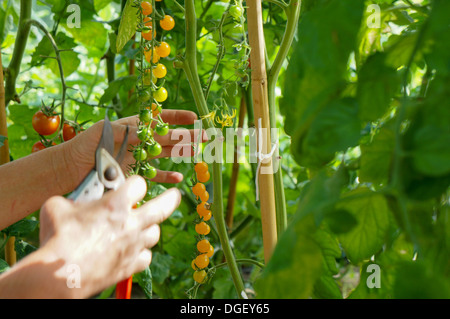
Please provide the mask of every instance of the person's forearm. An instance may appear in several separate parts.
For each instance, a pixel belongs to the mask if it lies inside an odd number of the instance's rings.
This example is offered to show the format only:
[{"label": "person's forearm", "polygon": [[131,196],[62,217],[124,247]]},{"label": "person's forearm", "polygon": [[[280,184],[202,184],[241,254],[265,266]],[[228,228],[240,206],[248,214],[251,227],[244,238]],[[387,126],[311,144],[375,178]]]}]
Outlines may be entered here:
[{"label": "person's forearm", "polygon": [[23,259],[11,269],[0,275],[0,299],[35,299],[50,298],[54,299],[71,298],[79,298],[78,294],[82,289],[76,288],[69,288],[67,281],[67,275],[64,271],[65,262],[61,259],[56,258],[52,253],[43,248],[41,248]]},{"label": "person's forearm", "polygon": [[7,164],[0,166],[0,230],[25,217],[37,210],[41,207],[45,200],[54,195],[63,195],[72,191],[76,187],[79,177],[75,171],[74,165],[70,164],[71,160],[65,144],[61,144],[35,153]]}]

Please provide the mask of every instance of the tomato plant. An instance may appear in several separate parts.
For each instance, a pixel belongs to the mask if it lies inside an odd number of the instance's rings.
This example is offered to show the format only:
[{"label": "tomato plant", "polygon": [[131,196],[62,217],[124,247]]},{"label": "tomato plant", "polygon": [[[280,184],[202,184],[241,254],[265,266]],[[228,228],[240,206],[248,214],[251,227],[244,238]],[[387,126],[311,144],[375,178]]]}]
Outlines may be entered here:
[{"label": "tomato plant", "polygon": [[[129,1],[70,1],[82,5],[79,28],[72,27],[67,18],[67,1],[18,1],[6,0],[0,6],[0,39],[4,69],[8,136],[11,158],[17,160],[35,150],[64,142],[80,131],[77,123],[89,126],[103,118],[107,109],[115,119],[137,115],[137,133],[141,143],[131,149],[135,159],[127,173],[143,175],[149,185],[144,203],[174,185],[154,183],[160,171],[180,171],[185,179],[175,186],[183,192],[183,200],[175,214],[161,226],[161,240],[153,251],[152,264],[146,271],[133,277],[137,296],[164,298],[243,298],[242,291],[250,298],[444,298],[450,297],[448,254],[450,162],[449,154],[450,36],[448,21],[449,0],[351,0],[276,0],[262,1],[261,15],[255,15],[255,2],[239,0]],[[195,157],[177,162],[170,158],[171,146],[163,145],[179,127],[166,124],[165,110],[182,109],[194,111],[209,135],[206,141],[183,140],[182,145],[194,148]],[[36,231],[16,232],[6,229],[4,235],[16,234],[18,259],[40,246]],[[274,129],[267,151],[258,153],[259,123]],[[254,16],[260,16],[264,33],[263,55],[257,56]],[[273,173],[263,177],[264,158],[272,160]],[[272,208],[260,193],[271,183]],[[269,208],[273,218],[268,222],[260,214]],[[268,103],[264,113],[257,110],[261,101]],[[114,290],[108,290],[96,297],[107,298]],[[379,266],[380,277],[369,271]],[[181,126],[195,131],[199,126]],[[275,235],[268,240],[267,228]],[[7,138],[0,136],[0,148]],[[267,89],[264,99],[256,98]],[[45,113],[50,104],[54,110]]]}]

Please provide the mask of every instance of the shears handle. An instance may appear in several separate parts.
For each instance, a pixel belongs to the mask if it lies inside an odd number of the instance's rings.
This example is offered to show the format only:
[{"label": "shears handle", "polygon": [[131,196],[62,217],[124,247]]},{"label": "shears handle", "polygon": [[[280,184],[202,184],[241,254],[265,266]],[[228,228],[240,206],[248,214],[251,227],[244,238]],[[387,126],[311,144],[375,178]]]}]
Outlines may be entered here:
[{"label": "shears handle", "polygon": [[129,277],[129,278],[119,282],[119,283],[116,284],[116,299],[129,299],[131,298],[132,282],[132,276]]}]

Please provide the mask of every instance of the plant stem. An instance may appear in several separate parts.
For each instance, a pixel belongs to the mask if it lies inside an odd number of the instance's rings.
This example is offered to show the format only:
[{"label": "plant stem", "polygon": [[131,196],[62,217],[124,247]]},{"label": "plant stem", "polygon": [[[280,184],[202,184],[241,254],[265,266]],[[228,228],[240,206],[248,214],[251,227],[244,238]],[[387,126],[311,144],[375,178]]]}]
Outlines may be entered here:
[{"label": "plant stem", "polygon": [[[0,136],[3,136],[7,138],[3,142],[3,146],[0,147],[0,165],[7,164],[10,160],[9,145],[7,137],[8,137],[7,118],[6,112],[5,95],[5,91],[3,75],[3,68],[1,54],[1,47],[0,50]],[[5,236],[5,240],[3,244],[0,248],[0,253],[5,246],[5,259],[7,263],[11,266],[16,263],[16,254],[14,249],[15,237]]]},{"label": "plant stem", "polygon": [[283,9],[286,9],[288,7],[285,2],[277,0],[266,0],[267,2],[275,4],[279,6]]},{"label": "plant stem", "polygon": [[35,20],[30,20],[26,22],[30,25],[33,25],[42,31],[49,40],[55,52],[56,61],[57,61],[60,74],[61,84],[61,105],[60,103],[61,111],[61,115],[60,128],[59,130],[62,138],[62,130],[64,125],[65,115],[64,109],[66,98],[66,92],[68,88],[65,80],[63,68],[59,50],[55,41],[53,37],[41,23]]},{"label": "plant stem", "polygon": [[30,25],[26,22],[31,18],[32,2],[31,0],[21,0],[20,9],[20,13],[16,38],[12,57],[6,73],[5,90],[5,105],[7,106],[12,99],[20,104],[20,98],[16,91],[16,83],[17,77],[20,72],[21,63],[27,42],[28,37],[30,29]]},{"label": "plant stem", "polygon": [[[186,59],[184,65],[184,69],[191,87],[198,111],[201,116],[206,116],[209,112],[200,81],[197,70],[196,52],[197,32],[197,25],[194,0],[185,0],[186,36]],[[216,224],[218,233],[224,254],[226,258],[235,287],[239,298],[242,298],[241,292],[245,291],[242,279],[229,241],[225,223],[223,211],[222,169],[222,163],[215,161],[212,165],[214,199],[212,207],[212,211]],[[204,119],[203,122],[206,128],[213,128],[208,119]]]},{"label": "plant stem", "polygon": [[[292,0],[286,9],[287,15],[287,23],[284,35],[277,55],[268,73],[268,89],[269,109],[271,128],[276,128],[276,110],[275,91],[280,71],[289,51],[291,47],[297,26],[300,14],[301,0]],[[276,165],[278,165],[278,169],[274,174],[274,183],[276,203],[277,232],[278,236],[287,228],[287,215],[281,164],[281,158]],[[279,158],[279,151],[278,148],[274,155],[275,159]]]},{"label": "plant stem", "polygon": [[[262,269],[264,269],[265,265],[262,263],[252,259],[236,259],[236,262],[239,263],[246,263],[253,264],[257,266]],[[225,262],[220,264],[213,266],[217,269],[227,266],[227,262]]]},{"label": "plant stem", "polygon": [[207,101],[211,86],[220,64],[225,54],[225,45],[223,35],[223,27],[225,20],[228,15],[228,10],[226,10],[223,14],[220,22],[218,27],[219,37],[217,59],[212,72],[210,75],[205,92],[205,100]]}]

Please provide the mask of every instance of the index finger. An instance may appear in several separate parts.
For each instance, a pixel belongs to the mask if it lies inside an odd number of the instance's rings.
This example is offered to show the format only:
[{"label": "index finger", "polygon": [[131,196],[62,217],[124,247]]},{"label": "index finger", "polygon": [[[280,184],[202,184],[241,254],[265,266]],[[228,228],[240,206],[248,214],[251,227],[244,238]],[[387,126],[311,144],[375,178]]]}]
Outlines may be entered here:
[{"label": "index finger", "polygon": [[137,209],[137,217],[141,225],[142,229],[144,229],[154,224],[160,224],[172,214],[175,209],[179,206],[181,199],[181,194],[179,190],[175,188],[171,188],[155,198],[151,200],[142,206]]},{"label": "index finger", "polygon": [[[163,121],[168,123],[171,125],[190,125],[194,123],[198,118],[197,114],[191,111],[185,110],[166,109],[161,112],[161,117]],[[137,126],[139,119],[138,115],[133,115],[133,116],[122,118],[118,120],[114,121],[114,123],[118,123],[124,125]]]},{"label": "index finger", "polygon": [[163,110],[161,114],[161,119],[162,117],[163,121],[168,123],[171,125],[189,125],[194,123],[194,121],[198,119],[197,115],[195,112],[183,110]]}]

